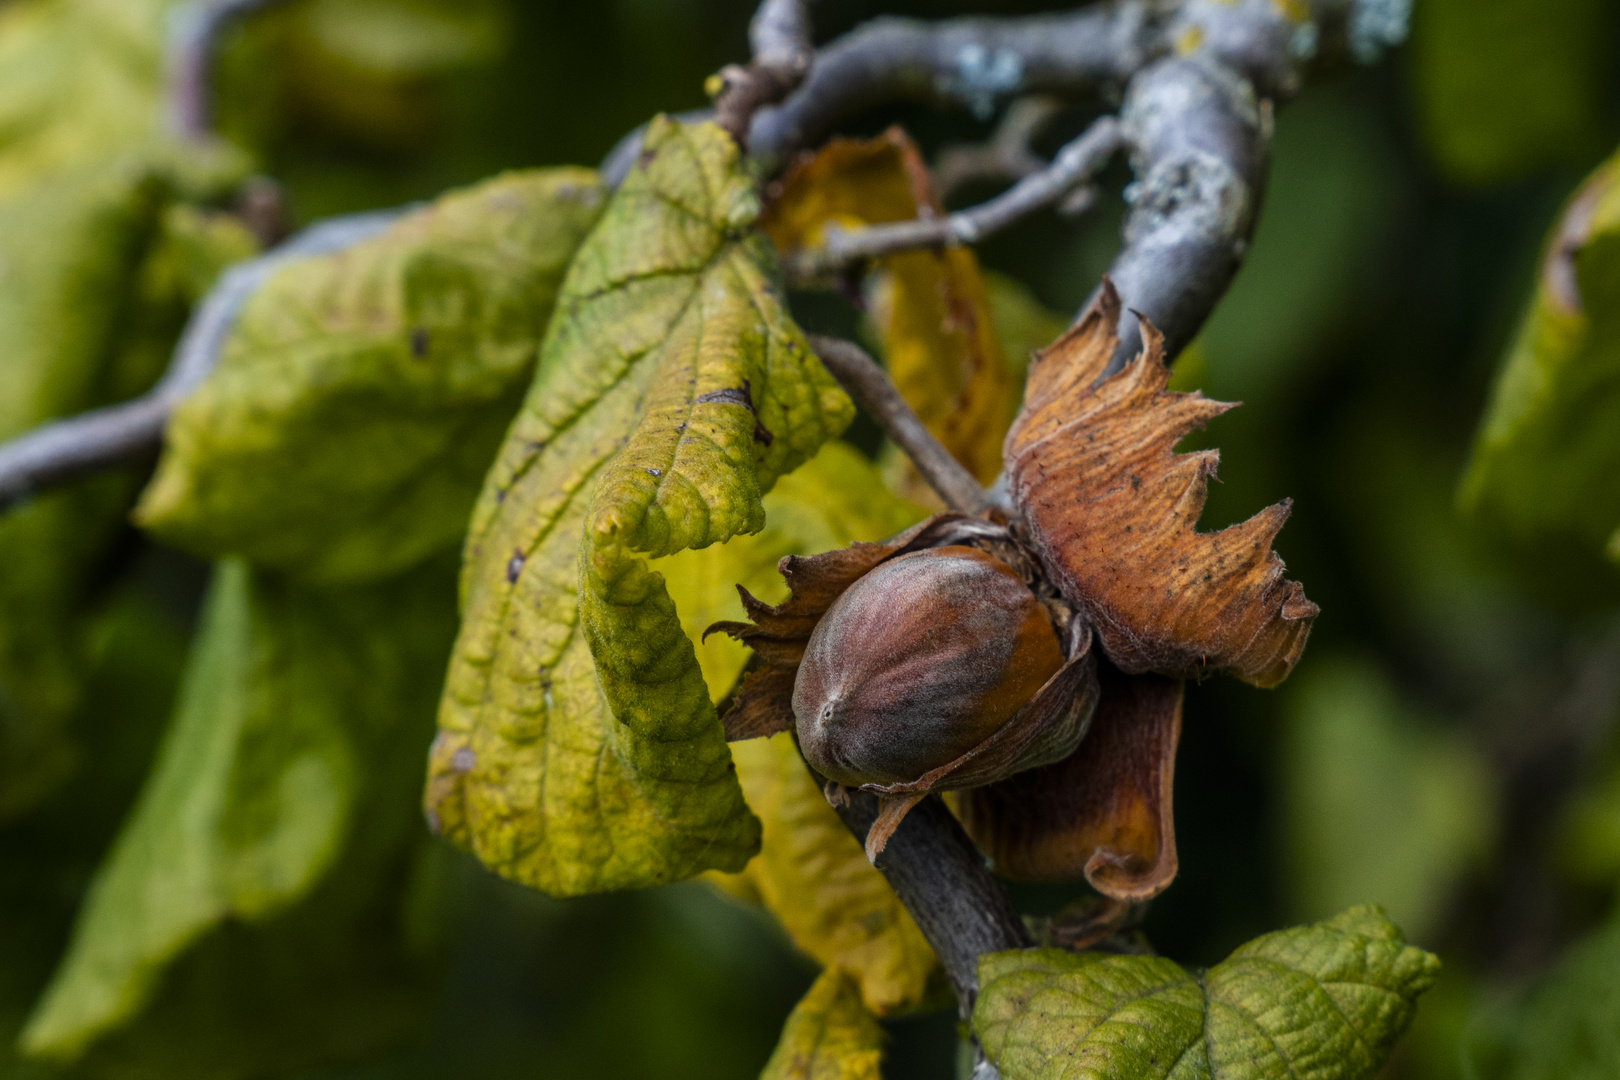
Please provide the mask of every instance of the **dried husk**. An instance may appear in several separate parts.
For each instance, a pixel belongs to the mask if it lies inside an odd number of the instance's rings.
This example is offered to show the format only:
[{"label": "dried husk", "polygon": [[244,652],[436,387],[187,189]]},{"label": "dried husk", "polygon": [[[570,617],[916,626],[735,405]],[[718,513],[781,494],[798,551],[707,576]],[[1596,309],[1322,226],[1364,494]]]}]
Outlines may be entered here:
[{"label": "dried husk", "polygon": [[1144,350],[1115,374],[1105,374],[1117,344],[1120,298],[1106,279],[1095,303],[1069,332],[1038,354],[1030,372],[1024,404],[1003,448],[1010,494],[1031,544],[1057,588],[1091,618],[1106,657],[1126,673],[1188,678],[1223,670],[1264,688],[1282,682],[1297,661],[1319,608],[1305,598],[1302,586],[1283,577],[1283,562],[1270,548],[1290,511],[1290,502],[1277,503],[1244,522],[1210,534],[1195,529],[1220,455],[1214,450],[1175,454],[1177,441],[1234,405],[1169,390],[1161,335],[1142,318]]},{"label": "dried husk", "polygon": [[989,858],[996,873],[1015,880],[1064,883],[1083,879],[1106,896],[1118,900],[1142,900],[1161,892],[1175,876],[1177,865],[1172,806],[1174,762],[1180,732],[1183,682],[1157,675],[1130,676],[1105,663],[1099,665],[1101,695],[1086,738],[1075,753],[1059,763],[1031,769],[961,794],[954,807],[965,828]]}]

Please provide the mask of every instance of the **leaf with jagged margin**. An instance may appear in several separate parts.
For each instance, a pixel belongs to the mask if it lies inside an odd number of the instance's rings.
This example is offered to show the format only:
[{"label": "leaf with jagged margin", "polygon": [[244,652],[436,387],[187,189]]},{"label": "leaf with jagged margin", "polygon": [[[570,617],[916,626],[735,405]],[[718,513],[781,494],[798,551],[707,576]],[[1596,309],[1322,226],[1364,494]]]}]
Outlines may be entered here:
[{"label": "leaf with jagged margin", "polygon": [[759,204],[731,139],[710,123],[687,127],[659,117],[649,126],[642,155],[570,267],[529,397],[511,430],[474,513],[463,573],[463,625],[450,668],[425,798],[431,821],[497,872],[557,895],[666,883],[710,868],[738,870],[759,847],[759,823],[746,808],[717,715],[663,579],[642,560],[719,542],[765,525],[761,494],[848,425],[853,407],[808,348],[775,289],[770,246],[751,228]]},{"label": "leaf with jagged margin", "polygon": [[593,171],[567,167],[511,173],[443,197],[346,252],[295,260],[274,274],[248,301],[210,377],[177,408],[166,430],[164,455],[137,511],[137,521],[165,542],[209,557],[237,556],[317,582],[383,578],[460,542],[485,472],[527,386],[567,263],[600,213],[605,195]]},{"label": "leaf with jagged margin", "polygon": [[789,1016],[777,1046],[761,1074],[760,1080],[880,1080],[885,1035],[873,1015],[862,1005],[860,997],[847,975],[833,967],[824,971]]},{"label": "leaf with jagged margin", "polygon": [[1602,165],[1572,198],[1548,238],[1530,308],[1507,355],[1483,417],[1458,499],[1465,512],[1494,524],[1520,543],[1539,547],[1549,540],[1577,544],[1584,551],[1608,550],[1609,557],[1620,559],[1620,491],[1612,479],[1620,470],[1620,181],[1619,155]]},{"label": "leaf with jagged margin", "polygon": [[848,546],[857,541],[877,541],[904,530],[927,516],[927,510],[888,491],[877,468],[849,444],[835,440],[824,445],[816,456],[796,471],[781,478],[763,500],[767,519],[764,530],[701,549],[684,551],[651,563],[663,575],[688,637],[692,641],[712,699],[718,703],[730,694],[750,657],[750,649],[727,634],[703,635],[715,622],[747,618],[736,587],[741,586],[768,603],[786,599],[787,587],[776,566],[786,555],[806,555]]},{"label": "leaf with jagged margin", "polygon": [[762,851],[737,875],[712,875],[716,885],[737,898],[761,903],[777,918],[795,945],[826,967],[843,969],[857,984],[866,1009],[884,1016],[924,1003],[940,967],[935,954],[887,881],[867,860],[862,845],[837,816],[807,768],[790,733],[783,732],[769,738],[736,742],[731,747],[748,804],[764,822]]},{"label": "leaf with jagged margin", "polygon": [[1609,46],[1615,26],[1612,4],[1605,0],[1425,0],[1414,7],[1410,57],[1416,112],[1431,155],[1450,179],[1473,184],[1493,184],[1517,178],[1551,164],[1576,162],[1600,147],[1607,114]]},{"label": "leaf with jagged margin", "polygon": [[1374,906],[1354,908],[1326,922],[1267,934],[1237,949],[1226,960],[1203,973],[1190,972],[1162,957],[1035,949],[986,954],[979,961],[980,992],[973,1014],[973,1029],[1004,1080],[1051,1080],[1082,1076],[1105,1080],[1275,1080],[1365,1080],[1375,1075],[1414,1015],[1417,999],[1438,977],[1439,959],[1402,941],[1399,930]]},{"label": "leaf with jagged margin", "polygon": [[91,887],[66,956],[25,1029],[22,1046],[31,1055],[62,1064],[82,1059],[96,1071],[111,1062],[141,1062],[149,1075],[227,1077],[273,1075],[376,1050],[418,1025],[433,996],[431,950],[422,938],[415,879],[425,837],[415,800],[442,668],[454,628],[454,568],[442,559],[402,578],[370,586],[316,591],[226,561],[216,571],[177,710],[142,794]]},{"label": "leaf with jagged margin", "polygon": [[[988,483],[1001,471],[1001,442],[1011,420],[1012,384],[993,321],[985,284],[974,251],[964,246],[902,253],[882,257],[870,286],[872,318],[882,343],[885,362],[896,387],[947,449],[983,482]],[[788,172],[760,225],[780,250],[790,252],[822,246],[829,224],[847,228],[941,214],[930,184],[928,170],[912,140],[900,128],[892,128],[873,140],[836,139]],[[906,494],[932,501],[918,478],[901,482]]]},{"label": "leaf with jagged margin", "polygon": [[[8,438],[47,420],[127,397],[144,390],[161,373],[198,286],[253,245],[240,228],[175,206],[170,181],[135,161],[102,161],[0,198],[0,438]],[[72,765],[72,753],[61,728],[78,695],[83,627],[95,568],[122,528],[124,514],[138,484],[138,469],[112,471],[6,511],[0,520],[0,685],[0,820],[13,816],[45,795]]]}]

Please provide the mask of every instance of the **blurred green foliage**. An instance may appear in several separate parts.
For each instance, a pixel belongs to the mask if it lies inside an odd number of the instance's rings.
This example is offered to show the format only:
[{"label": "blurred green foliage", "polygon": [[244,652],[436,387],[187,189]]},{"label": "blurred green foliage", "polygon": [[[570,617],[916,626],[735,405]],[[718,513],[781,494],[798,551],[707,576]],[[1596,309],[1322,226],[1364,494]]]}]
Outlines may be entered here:
[{"label": "blurred green foliage", "polygon": [[1602,147],[1616,11],[1606,0],[1417,0],[1412,33],[1413,82],[1418,118],[1435,159],[1448,176],[1465,183],[1490,184],[1520,178],[1546,165],[1577,163]]},{"label": "blurred green foliage", "polygon": [[[1606,420],[1611,295],[1605,233],[1575,260],[1587,321],[1573,344],[1549,318],[1538,262],[1566,197],[1619,141],[1615,12],[1599,0],[1416,0],[1413,44],[1377,69],[1329,72],[1278,115],[1273,174],[1253,251],[1181,377],[1244,406],[1197,438],[1224,451],[1204,526],[1235,521],[1286,494],[1297,502],[1279,549],[1325,610],[1297,679],[1271,694],[1216,684],[1190,688],[1177,791],[1182,877],[1148,913],[1146,936],[1179,962],[1214,963],[1265,930],[1373,899],[1447,966],[1389,1076],[1510,1080],[1613,1075],[1619,1026],[1612,912],[1620,871],[1615,788],[1618,570],[1600,556],[1616,525],[1611,462],[1620,433]],[[398,793],[375,825],[395,839],[372,848],[360,776],[395,755],[421,754],[432,700],[398,721],[411,736],[359,735],[363,712],[334,709],[304,747],[348,745],[347,811],[320,815],[331,846],[199,843],[192,856],[286,870],[253,918],[226,919],[213,885],[200,917],[110,972],[156,971],[143,1000],[149,1043],[104,1031],[109,1012],[59,1028],[94,1046],[77,1070],[21,1062],[9,1048],[57,967],[104,856],[128,863],[142,781],[198,716],[174,705],[189,646],[193,671],[222,649],[213,616],[193,626],[204,569],[136,538],[122,524],[140,480],[135,469],[29,503],[0,524],[0,1079],[181,1074],[176,1059],[317,1080],[576,1075],[738,1078],[757,1076],[814,973],[775,926],[699,886],[555,902],[500,881],[420,834],[413,797]],[[188,308],[221,266],[253,243],[218,214],[249,167],[282,181],[296,220],[431,197],[510,168],[594,164],[619,136],[654,112],[700,106],[702,77],[745,53],[746,0],[611,0],[590,6],[534,0],[301,0],[236,32],[222,67],[223,126],[246,153],[202,158],[176,153],[161,135],[159,56],[166,0],[9,0],[0,18],[0,434],[136,392],[156,375]],[[1020,358],[1080,305],[1117,243],[1118,212],[1109,198],[1086,220],[1039,217],[984,246],[985,263],[1023,284],[1049,311],[990,281],[1008,356]],[[397,581],[327,593],[236,566],[215,582],[235,581],[238,629],[263,589],[325,666],[414,663],[366,651],[361,612],[405,602]],[[291,964],[279,989],[232,983],[233,956],[285,958],[334,934],[390,979],[386,1009],[358,1016],[348,1045],[327,1024],[357,1014],[279,1015],[268,1002],[320,988],[341,999],[357,954],[337,950],[327,969]],[[949,1075],[953,1022],[941,1014],[887,1023],[890,1080]],[[858,119],[853,134],[904,122],[926,149],[987,134],[983,121],[896,107]],[[1459,516],[1453,499],[1476,444],[1475,469],[1506,501]],[[850,333],[856,317],[827,297],[793,298],[806,327]],[[821,0],[815,17],[828,37],[877,11],[849,0]],[[250,780],[217,763],[241,748],[242,726],[205,776],[218,807]],[[254,799],[248,836],[293,835],[270,801]],[[906,1],[882,9],[932,18],[990,6]],[[1058,908],[1075,890],[1021,889],[1028,911]],[[443,666],[422,643],[411,681],[435,682]],[[240,1010],[277,1019],[240,1043]],[[60,995],[107,976],[66,968]],[[450,584],[418,585],[448,609]]]}]

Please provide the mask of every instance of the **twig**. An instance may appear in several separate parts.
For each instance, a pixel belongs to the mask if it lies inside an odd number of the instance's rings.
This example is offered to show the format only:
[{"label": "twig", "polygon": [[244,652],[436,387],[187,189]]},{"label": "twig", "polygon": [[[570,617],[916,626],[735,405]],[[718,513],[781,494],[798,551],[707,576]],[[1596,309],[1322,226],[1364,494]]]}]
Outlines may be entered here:
[{"label": "twig", "polygon": [[935,218],[924,218],[848,230],[828,226],[824,246],[797,254],[787,268],[790,277],[811,281],[830,277],[868,259],[919,248],[978,243],[1028,216],[1057,202],[1100,170],[1123,142],[1120,125],[1111,117],[1102,117],[1078,138],[1065,145],[1048,167],[1021,180],[1008,191],[977,207]]},{"label": "twig", "polygon": [[1046,168],[1049,163],[1034,151],[1033,143],[1045,127],[1063,108],[1063,103],[1053,96],[1033,95],[1015,100],[1007,109],[991,138],[982,144],[958,144],[945,147],[940,151],[933,169],[935,192],[941,203],[948,203],[956,189],[975,181],[1016,181]]},{"label": "twig", "polygon": [[280,0],[192,0],[173,11],[167,59],[171,121],[176,131],[186,138],[200,140],[212,134],[214,96],[214,68],[220,41],[232,23],[256,11],[284,1]]},{"label": "twig", "polygon": [[750,125],[755,114],[761,107],[780,100],[798,86],[810,69],[814,54],[805,0],[763,0],[749,26],[753,60],[746,68],[730,64],[718,74],[721,88],[715,99],[715,120],[742,148],[747,149]]},{"label": "twig", "polygon": [[174,406],[199,384],[213,368],[243,305],[271,274],[291,260],[342,250],[382,231],[406,211],[399,208],[332,219],[310,227],[269,253],[230,268],[194,311],[174,351],[168,371],[148,393],[129,401],[43,425],[0,445],[0,512],[24,499],[89,473],[151,456],[160,448],[163,429]]},{"label": "twig", "polygon": [[751,151],[774,170],[802,148],[819,144],[844,120],[869,108],[900,101],[947,107],[964,107],[987,117],[1002,99],[1039,92],[1071,97],[1090,96],[1106,86],[1120,87],[1152,57],[1169,49],[1151,13],[1151,0],[1129,0],[1114,4],[1100,4],[1072,13],[1004,18],[967,18],[930,23],[890,17],[869,22],[818,51],[811,75],[779,107],[762,109],[754,119],[748,140]]},{"label": "twig", "polygon": [[884,370],[859,346],[839,338],[810,335],[810,344],[827,368],[863,410],[867,411],[914,463],[922,476],[951,509],[973,516],[991,507],[990,497],[973,476],[938,441],[892,384]]},{"label": "twig", "polygon": [[[978,990],[977,963],[980,954],[1026,947],[1032,943],[1025,924],[1006,893],[987,868],[984,857],[939,798],[931,795],[908,813],[875,862],[935,950],[955,990],[963,1017],[969,1016]],[[879,813],[877,796],[851,789],[837,813],[857,839],[863,841]]]}]

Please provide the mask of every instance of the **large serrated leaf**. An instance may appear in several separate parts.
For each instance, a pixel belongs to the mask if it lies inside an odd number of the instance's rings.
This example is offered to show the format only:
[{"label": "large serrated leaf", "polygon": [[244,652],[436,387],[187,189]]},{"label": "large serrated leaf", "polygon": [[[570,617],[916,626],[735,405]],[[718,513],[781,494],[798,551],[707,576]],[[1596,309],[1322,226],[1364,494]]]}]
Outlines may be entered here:
[{"label": "large serrated leaf", "polygon": [[737,870],[758,847],[759,825],[745,806],[715,710],[662,578],[638,555],[663,556],[763,527],[762,493],[847,425],[853,408],[807,347],[774,288],[770,247],[751,227],[759,204],[730,138],[710,124],[685,127],[661,117],[649,126],[641,157],[570,268],[529,397],[506,440],[474,515],[463,576],[463,627],[453,658],[431,761],[427,805],[443,832],[505,876],[559,895],[658,884],[712,868]]},{"label": "large serrated leaf", "polygon": [[214,373],[177,409],[166,431],[166,452],[136,514],[141,524],[169,543],[209,556],[237,555],[317,581],[353,581],[384,577],[461,541],[482,477],[526,388],[567,262],[601,211],[603,191],[589,169],[560,168],[512,173],[444,197],[350,250],[296,261],[277,272],[248,302]]},{"label": "large serrated leaf", "polygon": [[973,1015],[974,1030],[1005,1080],[1176,1078],[1180,1080],[1363,1080],[1375,1074],[1414,1015],[1416,998],[1433,984],[1440,964],[1434,956],[1403,942],[1398,931],[1377,908],[1361,906],[1320,924],[1265,935],[1239,948],[1222,963],[1199,975],[1163,958],[1035,949],[989,954],[980,959],[981,990]]},{"label": "large serrated leaf", "polygon": [[777,1047],[761,1074],[761,1080],[881,1080],[884,1034],[873,1016],[864,1008],[853,984],[843,972],[831,967],[824,971],[789,1016]]},{"label": "large serrated leaf", "polygon": [[400,1035],[428,1003],[430,964],[413,932],[410,882],[423,848],[415,800],[440,669],[453,628],[453,572],[439,563],[382,585],[320,592],[300,588],[229,561],[218,568],[178,708],[143,793],[92,887],[66,956],[22,1035],[25,1051],[48,1060],[137,1063],[149,1075],[231,1077],[277,1073],[373,1049]]}]

